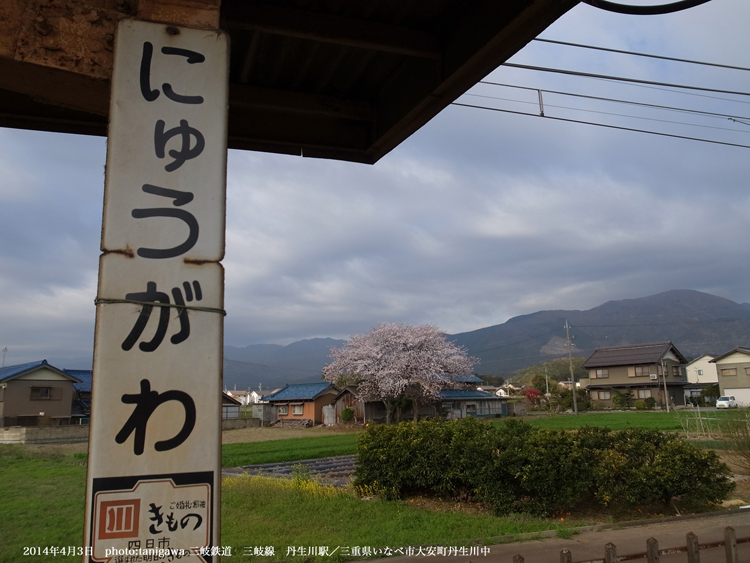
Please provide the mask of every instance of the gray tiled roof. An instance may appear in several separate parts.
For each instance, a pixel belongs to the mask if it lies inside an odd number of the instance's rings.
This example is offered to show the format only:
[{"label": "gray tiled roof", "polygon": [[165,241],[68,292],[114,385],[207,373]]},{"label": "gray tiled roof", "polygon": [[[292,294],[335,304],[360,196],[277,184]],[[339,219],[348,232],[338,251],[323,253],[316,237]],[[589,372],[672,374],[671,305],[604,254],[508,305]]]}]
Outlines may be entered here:
[{"label": "gray tiled roof", "polygon": [[498,396],[484,391],[474,390],[462,390],[446,389],[440,391],[440,398],[443,400],[477,399],[502,399]]},{"label": "gray tiled roof", "polygon": [[681,363],[687,363],[685,359],[671,342],[658,342],[627,346],[599,348],[589,357],[583,365],[584,368],[589,368],[611,366],[624,366],[650,364],[657,363],[671,350]]},{"label": "gray tiled roof", "polygon": [[467,374],[469,375],[464,375],[456,377],[455,381],[459,383],[482,383],[482,380],[478,377],[472,374]]}]

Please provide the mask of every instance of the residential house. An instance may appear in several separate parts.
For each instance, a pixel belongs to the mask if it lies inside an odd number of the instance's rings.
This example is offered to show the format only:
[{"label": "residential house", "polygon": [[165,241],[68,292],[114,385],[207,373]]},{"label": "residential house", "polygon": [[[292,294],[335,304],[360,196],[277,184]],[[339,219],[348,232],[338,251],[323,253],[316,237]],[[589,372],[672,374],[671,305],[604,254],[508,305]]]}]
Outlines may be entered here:
[{"label": "residential house", "polygon": [[247,404],[257,404],[263,402],[263,398],[262,394],[258,391],[251,391],[249,395],[249,403]]},{"label": "residential house", "polygon": [[704,354],[688,363],[685,369],[688,382],[684,388],[685,397],[688,402],[692,401],[695,397],[699,397],[704,389],[709,385],[718,383],[718,376],[716,364],[710,362],[717,356],[713,354]]},{"label": "residential house", "polygon": [[631,391],[633,400],[642,400],[652,397],[659,403],[665,403],[665,385],[667,390],[670,405],[685,405],[683,388],[687,382],[684,371],[687,361],[671,342],[659,342],[626,346],[599,348],[589,357],[582,366],[589,371],[589,378],[581,379],[581,388],[586,389],[592,400],[597,401],[604,407],[616,407],[613,396]]},{"label": "residential house", "polygon": [[228,393],[223,391],[222,396],[222,420],[229,419],[238,419],[240,416],[240,407],[242,402]]},{"label": "residential house", "polygon": [[74,383],[80,383],[80,380],[49,364],[44,360],[24,364],[4,367],[0,368],[0,422],[2,426],[33,426],[47,424],[58,425],[69,424],[71,419],[71,410],[75,394]]},{"label": "residential house", "polygon": [[[449,419],[464,418],[468,416],[483,417],[507,416],[506,398],[487,392],[459,385],[458,389],[445,389],[440,391],[440,396],[438,401],[420,404],[419,418],[442,416]],[[330,424],[341,422],[341,414],[344,408],[351,408],[354,412],[354,420],[361,422],[365,421],[386,422],[386,409],[384,404],[381,400],[366,401],[357,396],[357,387],[347,387],[339,393],[331,408],[335,410],[335,416],[330,416]],[[401,411],[401,420],[413,420],[413,412],[410,406]]]},{"label": "residential house", "polygon": [[235,399],[240,402],[241,405],[245,406],[251,403],[251,392],[246,390],[235,390],[225,390],[224,393]]},{"label": "residential house", "polygon": [[264,396],[263,399],[276,408],[276,420],[310,420],[314,424],[321,424],[323,420],[323,407],[332,404],[341,390],[337,386],[327,382],[288,385],[272,394]]},{"label": "residential house", "polygon": [[507,416],[506,399],[495,394],[479,390],[453,389],[445,389],[440,391],[441,411],[444,417],[448,419],[465,418],[469,416],[480,418]]},{"label": "residential house", "polygon": [[738,404],[750,406],[750,348],[746,347],[738,347],[726,353],[718,356],[709,361],[717,367],[718,381],[721,396],[734,396]]},{"label": "residential house", "polygon": [[457,376],[454,380],[456,388],[471,389],[476,389],[478,385],[482,385],[483,381],[477,376],[473,374],[466,374],[468,375]]},{"label": "residential house", "polygon": [[72,406],[72,416],[80,422],[88,423],[90,417],[91,407],[92,383],[92,370],[84,370],[62,369],[65,373],[79,380],[79,382],[74,384],[75,393]]}]

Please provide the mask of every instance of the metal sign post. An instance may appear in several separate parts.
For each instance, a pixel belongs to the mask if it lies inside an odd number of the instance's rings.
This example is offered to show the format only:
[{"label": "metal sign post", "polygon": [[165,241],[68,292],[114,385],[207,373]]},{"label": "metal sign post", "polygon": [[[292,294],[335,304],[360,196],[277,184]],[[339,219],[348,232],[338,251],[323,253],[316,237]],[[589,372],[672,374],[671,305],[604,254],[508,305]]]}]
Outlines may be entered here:
[{"label": "metal sign post", "polygon": [[225,35],[215,30],[191,29],[124,19],[118,26],[113,74],[95,341],[92,416],[89,449],[84,562],[108,562],[121,555],[149,555],[154,562],[185,554],[197,561],[216,562],[219,548],[222,347],[223,343],[223,267],[225,216],[228,43]]}]

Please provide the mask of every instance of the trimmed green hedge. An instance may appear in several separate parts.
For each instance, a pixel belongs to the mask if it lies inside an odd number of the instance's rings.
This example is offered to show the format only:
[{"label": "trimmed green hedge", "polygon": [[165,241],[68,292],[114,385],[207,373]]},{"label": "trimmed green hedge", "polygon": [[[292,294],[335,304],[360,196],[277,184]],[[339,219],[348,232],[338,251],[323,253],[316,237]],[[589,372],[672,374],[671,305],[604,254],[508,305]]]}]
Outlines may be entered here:
[{"label": "trimmed green hedge", "polygon": [[543,515],[562,510],[568,511],[583,503],[595,502],[605,506],[645,506],[660,502],[667,504],[677,497],[687,504],[703,504],[722,501],[734,487],[729,478],[730,470],[713,451],[704,451],[660,431],[632,429],[615,432],[605,428],[586,427],[576,432],[538,429],[524,422],[510,419],[499,427],[468,418],[454,421],[432,420],[371,427],[358,438],[356,485],[392,498],[421,493],[431,493],[465,500],[471,498],[488,502],[497,513],[523,512]]}]

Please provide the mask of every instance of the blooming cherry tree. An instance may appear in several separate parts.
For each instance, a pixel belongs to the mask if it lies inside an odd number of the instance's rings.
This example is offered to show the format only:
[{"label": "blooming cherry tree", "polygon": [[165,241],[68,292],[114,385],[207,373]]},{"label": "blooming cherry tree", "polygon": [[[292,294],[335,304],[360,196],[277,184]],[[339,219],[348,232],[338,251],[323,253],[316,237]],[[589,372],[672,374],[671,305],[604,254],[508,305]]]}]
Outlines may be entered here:
[{"label": "blooming cherry tree", "polygon": [[323,376],[326,381],[337,382],[343,377],[352,381],[358,386],[358,394],[367,400],[380,400],[384,402],[389,423],[393,411],[401,400],[408,399],[413,402],[415,420],[421,403],[439,399],[439,390],[455,386],[456,378],[469,373],[478,360],[468,356],[465,349],[448,341],[445,334],[433,325],[412,326],[400,323],[381,323],[365,334],[353,336],[344,346],[331,348],[332,362],[324,367]]}]

